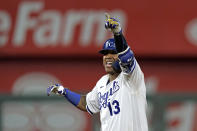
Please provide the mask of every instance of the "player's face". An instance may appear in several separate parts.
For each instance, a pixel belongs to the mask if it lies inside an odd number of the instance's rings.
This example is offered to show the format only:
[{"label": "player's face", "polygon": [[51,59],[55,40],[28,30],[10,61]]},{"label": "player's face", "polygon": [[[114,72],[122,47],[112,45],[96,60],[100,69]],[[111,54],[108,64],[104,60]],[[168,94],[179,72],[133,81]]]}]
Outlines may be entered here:
[{"label": "player's face", "polygon": [[113,62],[117,60],[118,59],[118,55],[112,52],[110,52],[106,54],[103,56],[103,63],[105,70],[108,74],[112,74],[112,76],[115,72],[112,66]]}]

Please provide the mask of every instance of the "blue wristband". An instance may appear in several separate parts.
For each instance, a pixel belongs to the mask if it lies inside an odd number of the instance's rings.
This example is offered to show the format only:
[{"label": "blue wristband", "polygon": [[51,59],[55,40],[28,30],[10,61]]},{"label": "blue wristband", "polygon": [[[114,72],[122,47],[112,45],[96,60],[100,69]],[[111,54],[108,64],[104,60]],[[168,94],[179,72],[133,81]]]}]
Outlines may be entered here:
[{"label": "blue wristband", "polygon": [[77,106],[79,104],[80,100],[80,95],[65,88],[65,91],[63,91],[67,93],[63,93],[66,95],[64,95],[66,99],[74,105]]}]

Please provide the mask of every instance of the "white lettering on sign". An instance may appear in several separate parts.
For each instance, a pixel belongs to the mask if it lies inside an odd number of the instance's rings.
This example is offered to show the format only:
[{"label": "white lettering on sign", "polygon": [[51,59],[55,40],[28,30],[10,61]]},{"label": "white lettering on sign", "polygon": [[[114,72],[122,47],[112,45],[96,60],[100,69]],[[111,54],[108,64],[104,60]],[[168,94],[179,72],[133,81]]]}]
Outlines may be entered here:
[{"label": "white lettering on sign", "polygon": [[16,24],[13,37],[13,42],[14,46],[23,46],[21,45],[25,44],[25,40],[27,33],[28,29],[33,29],[37,26],[36,25],[38,22],[37,18],[33,17],[30,17],[31,13],[39,12],[43,7],[44,6],[43,3],[39,2],[23,2],[19,7],[18,16],[16,20]]},{"label": "white lettering on sign", "polygon": [[11,20],[10,16],[7,12],[1,11],[0,12],[0,47],[4,46],[8,41],[8,33],[10,29],[11,25]]},{"label": "white lettering on sign", "polygon": [[[0,11],[0,33],[4,35],[0,35],[0,48],[8,44],[8,40],[11,39],[11,44],[14,47],[24,47],[27,43],[27,39],[31,39],[33,45],[38,48],[50,47],[54,47],[60,44],[63,46],[69,46],[74,44],[74,40],[78,42],[79,46],[83,47],[88,46],[92,43],[96,45],[101,45],[107,38],[108,34],[104,27],[105,17],[105,10],[78,10],[73,9],[69,10],[64,13],[61,12],[56,9],[45,10],[45,3],[42,1],[28,1],[24,2],[21,2],[18,7],[16,19],[11,26],[11,21],[10,14]],[[126,23],[126,16],[124,12],[120,10],[114,10],[109,12],[113,16],[117,16],[121,21],[123,28]],[[13,28],[13,34],[11,38],[10,28]]]},{"label": "white lettering on sign", "polygon": [[37,30],[35,30],[34,36],[35,44],[39,47],[43,47],[51,45],[51,46],[55,46],[57,41],[58,41],[59,31],[60,31],[61,17],[60,13],[56,11],[54,11],[50,10],[52,11],[47,11],[43,13],[39,16],[39,20],[45,23],[41,25],[39,25]]},{"label": "white lettering on sign", "polygon": [[65,22],[66,24],[64,25],[65,29],[64,27],[63,39],[63,43],[66,45],[70,44],[73,40],[74,35],[75,27],[80,24],[82,17],[82,12],[78,11],[79,12],[72,10],[70,10],[65,16]]},{"label": "white lettering on sign", "polygon": [[[80,23],[81,27],[79,39],[79,44],[80,42],[81,46],[86,46],[90,44],[93,38],[94,41],[93,42],[99,45],[100,44],[104,44],[100,42],[102,42],[106,39],[107,33],[104,28],[105,17],[104,15],[105,11],[88,11],[82,10],[78,11],[74,10],[68,11],[65,17],[65,27],[63,41],[64,44],[67,45],[71,43],[72,43],[75,29]],[[121,22],[124,26],[125,24],[126,20],[126,17],[122,11],[114,11],[110,13],[115,16],[120,16]],[[93,35],[95,31],[97,35],[93,36]]]}]

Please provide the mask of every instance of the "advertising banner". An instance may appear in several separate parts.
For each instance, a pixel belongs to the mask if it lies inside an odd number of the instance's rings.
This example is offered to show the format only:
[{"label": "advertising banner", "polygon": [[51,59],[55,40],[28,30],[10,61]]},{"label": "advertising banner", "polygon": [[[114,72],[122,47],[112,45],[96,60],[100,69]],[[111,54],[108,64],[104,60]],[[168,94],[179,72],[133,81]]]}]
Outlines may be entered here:
[{"label": "advertising banner", "polygon": [[197,37],[196,33],[197,29],[197,15],[196,0],[191,0],[187,2],[177,0],[173,1],[169,0],[161,1],[153,0],[148,2],[144,0],[140,1],[133,1],[127,0],[123,2],[111,0],[105,1],[106,0],[93,1],[89,0],[81,1],[71,0],[73,1],[57,0],[13,0],[11,1],[2,1],[0,5],[0,57],[5,57],[9,56],[13,57],[28,56],[34,57],[53,56],[71,56],[75,55],[86,56],[96,56],[98,51],[106,40],[112,36],[104,28],[105,17],[103,13],[107,12],[119,19],[126,37],[129,44],[138,56],[177,56],[181,57],[188,56],[197,57]]}]

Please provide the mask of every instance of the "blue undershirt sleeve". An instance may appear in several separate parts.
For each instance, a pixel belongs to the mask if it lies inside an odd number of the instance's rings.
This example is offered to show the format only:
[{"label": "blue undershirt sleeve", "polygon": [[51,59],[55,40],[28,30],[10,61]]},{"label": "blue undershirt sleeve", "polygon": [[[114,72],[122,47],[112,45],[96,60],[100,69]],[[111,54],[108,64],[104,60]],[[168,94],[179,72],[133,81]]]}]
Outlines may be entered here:
[{"label": "blue undershirt sleeve", "polygon": [[65,88],[65,95],[64,95],[66,99],[74,105],[77,106],[79,104],[80,100],[80,94],[78,94],[74,92],[70,91],[70,90]]}]

